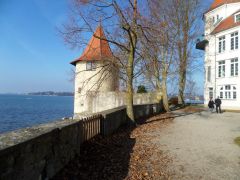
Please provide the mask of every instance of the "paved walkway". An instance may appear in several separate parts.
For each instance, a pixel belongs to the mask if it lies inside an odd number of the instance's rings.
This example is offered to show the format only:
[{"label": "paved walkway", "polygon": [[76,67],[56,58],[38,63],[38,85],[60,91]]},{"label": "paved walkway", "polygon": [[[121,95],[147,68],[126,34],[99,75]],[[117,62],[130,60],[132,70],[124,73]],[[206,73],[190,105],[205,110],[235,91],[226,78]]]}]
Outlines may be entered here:
[{"label": "paved walkway", "polygon": [[173,159],[173,162],[169,164],[169,170],[173,175],[173,179],[187,179],[195,180],[199,179],[210,180],[240,180],[240,147],[234,144],[234,139],[240,135],[240,114],[236,113],[229,113],[219,114],[207,112],[203,112],[186,115],[180,112],[175,112],[175,116],[180,116],[174,119],[175,120],[156,134],[158,138],[154,138],[153,142],[159,145],[161,149]]}]

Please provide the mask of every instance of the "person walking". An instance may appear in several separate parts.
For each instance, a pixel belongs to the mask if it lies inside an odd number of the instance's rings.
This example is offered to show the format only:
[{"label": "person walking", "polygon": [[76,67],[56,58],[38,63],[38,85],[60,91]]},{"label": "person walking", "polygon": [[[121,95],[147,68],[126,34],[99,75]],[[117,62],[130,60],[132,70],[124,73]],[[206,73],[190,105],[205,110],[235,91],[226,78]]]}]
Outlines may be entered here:
[{"label": "person walking", "polygon": [[214,103],[213,98],[210,98],[208,105],[209,108],[212,113],[214,109]]},{"label": "person walking", "polygon": [[217,112],[222,113],[221,110],[221,105],[222,103],[220,98],[218,96],[216,100],[215,98],[216,112],[219,113]]}]

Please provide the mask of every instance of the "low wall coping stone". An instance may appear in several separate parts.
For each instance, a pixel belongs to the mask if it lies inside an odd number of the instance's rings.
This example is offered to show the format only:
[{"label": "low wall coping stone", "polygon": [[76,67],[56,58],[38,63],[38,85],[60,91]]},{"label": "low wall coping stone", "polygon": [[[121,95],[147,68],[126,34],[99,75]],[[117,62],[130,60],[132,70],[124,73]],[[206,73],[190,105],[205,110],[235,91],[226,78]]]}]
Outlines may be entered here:
[{"label": "low wall coping stone", "polygon": [[6,149],[7,148],[24,142],[35,138],[39,136],[47,133],[50,132],[55,129],[60,129],[68,125],[69,125],[79,122],[77,121],[81,121],[79,119],[75,119],[73,120],[69,119],[67,120],[57,120],[53,122],[47,123],[42,124],[31,127],[29,127],[13,131],[0,134],[0,150]]}]

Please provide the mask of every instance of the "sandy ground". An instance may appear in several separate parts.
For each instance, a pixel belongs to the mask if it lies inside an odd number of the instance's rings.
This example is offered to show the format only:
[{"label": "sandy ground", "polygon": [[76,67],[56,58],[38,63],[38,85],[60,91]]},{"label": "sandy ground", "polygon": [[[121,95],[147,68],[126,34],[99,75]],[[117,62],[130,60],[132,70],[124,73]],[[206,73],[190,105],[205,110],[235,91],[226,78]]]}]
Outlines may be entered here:
[{"label": "sandy ground", "polygon": [[234,139],[240,135],[240,113],[231,113],[217,114],[204,111],[203,112],[187,115],[180,112],[175,112],[174,114],[179,117],[175,118],[173,122],[155,134],[157,138],[152,139],[153,143],[157,144],[164,152],[172,158],[172,162],[169,164],[168,169],[171,172],[173,179],[187,179],[196,180],[200,179],[209,180],[240,180],[240,147],[234,144]]}]

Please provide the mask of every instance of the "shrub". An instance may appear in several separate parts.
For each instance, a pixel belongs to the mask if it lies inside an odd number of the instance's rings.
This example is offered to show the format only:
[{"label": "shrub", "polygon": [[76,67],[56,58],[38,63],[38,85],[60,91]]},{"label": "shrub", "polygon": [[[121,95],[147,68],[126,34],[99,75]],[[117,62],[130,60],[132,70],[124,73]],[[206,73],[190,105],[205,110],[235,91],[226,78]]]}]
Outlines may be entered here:
[{"label": "shrub", "polygon": [[144,85],[140,85],[139,87],[138,85],[137,93],[147,93],[147,91]]},{"label": "shrub", "polygon": [[169,100],[169,105],[178,105],[178,97],[171,97]]}]

